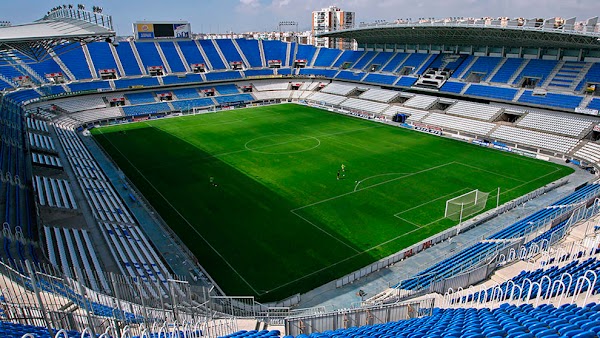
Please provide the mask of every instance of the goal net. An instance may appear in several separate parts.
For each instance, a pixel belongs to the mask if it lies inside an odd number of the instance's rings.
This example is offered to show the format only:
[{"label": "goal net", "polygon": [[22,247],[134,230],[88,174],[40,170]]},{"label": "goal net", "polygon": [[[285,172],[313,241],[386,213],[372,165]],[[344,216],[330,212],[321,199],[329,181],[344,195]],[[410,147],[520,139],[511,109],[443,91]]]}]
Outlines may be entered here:
[{"label": "goal net", "polygon": [[455,221],[461,221],[465,218],[481,211],[485,208],[489,194],[478,190],[474,190],[472,191],[446,201],[445,217]]}]

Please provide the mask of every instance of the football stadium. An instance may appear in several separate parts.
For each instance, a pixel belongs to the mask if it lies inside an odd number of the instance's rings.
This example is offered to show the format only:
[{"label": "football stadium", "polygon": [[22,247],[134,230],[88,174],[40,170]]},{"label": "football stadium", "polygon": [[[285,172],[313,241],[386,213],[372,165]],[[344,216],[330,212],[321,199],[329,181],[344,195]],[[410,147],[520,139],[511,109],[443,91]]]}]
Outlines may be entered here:
[{"label": "football stadium", "polygon": [[370,23],[316,35],[334,41],[354,41],[356,48],[342,49],[265,39],[194,37],[189,22],[134,22],[133,37],[118,37],[111,16],[98,7],[63,5],[53,8],[35,22],[16,25],[0,22],[0,213],[3,237],[0,252],[0,336],[13,338],[136,337],[284,337],[288,338],[391,337],[600,337],[600,37],[598,17],[587,19],[413,19]]}]

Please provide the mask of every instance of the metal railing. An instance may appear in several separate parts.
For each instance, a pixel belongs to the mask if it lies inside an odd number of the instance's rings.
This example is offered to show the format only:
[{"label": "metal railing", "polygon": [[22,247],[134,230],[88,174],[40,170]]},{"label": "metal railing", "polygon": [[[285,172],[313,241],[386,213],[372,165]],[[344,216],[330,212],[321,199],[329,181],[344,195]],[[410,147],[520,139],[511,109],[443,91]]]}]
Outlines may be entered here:
[{"label": "metal railing", "polygon": [[113,26],[112,17],[108,15],[96,12],[92,12],[85,10],[73,8],[61,8],[49,12],[48,14],[43,17],[43,20],[70,19],[78,20],[86,22],[103,27],[109,30],[113,31]]}]

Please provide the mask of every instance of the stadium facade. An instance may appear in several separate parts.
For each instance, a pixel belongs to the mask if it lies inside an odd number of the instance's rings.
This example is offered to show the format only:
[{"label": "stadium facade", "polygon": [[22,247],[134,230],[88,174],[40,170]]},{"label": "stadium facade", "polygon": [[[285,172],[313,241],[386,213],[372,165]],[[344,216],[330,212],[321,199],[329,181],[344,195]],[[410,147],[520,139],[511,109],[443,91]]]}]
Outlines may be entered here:
[{"label": "stadium facade", "polygon": [[[435,327],[435,332],[474,336],[542,332],[594,337],[597,333],[598,307],[592,301],[598,298],[598,239],[595,224],[600,186],[591,181],[522,220],[510,225],[357,305],[357,309],[329,312],[321,307],[293,310],[301,295],[265,306],[250,297],[227,297],[173,232],[161,225],[160,217],[125,177],[114,176],[98,159],[103,154],[85,135],[88,130],[102,125],[144,121],[178,115],[287,102],[321,107],[331,111],[447,137],[543,160],[567,160],[594,174],[600,161],[599,122],[600,47],[594,18],[577,31],[572,20],[557,27],[555,19],[518,24],[434,23],[387,25],[327,33],[330,38],[355,38],[360,50],[343,50],[281,42],[238,39],[193,40],[174,35],[171,39],[150,39],[151,26],[140,27],[148,41],[117,41],[108,15],[61,7],[34,24],[0,28],[0,70],[2,147],[0,204],[3,227],[2,300],[3,334],[16,337],[29,333],[50,336],[63,327],[71,337],[85,330],[114,335],[187,332],[188,336],[220,336],[238,329],[237,318],[249,318],[273,325],[285,324],[286,333],[296,335],[340,329],[339,334],[354,334],[353,326],[366,325],[359,333],[368,335],[382,328],[391,334],[426,335],[421,329]],[[464,226],[450,229],[333,282],[340,287],[406,259],[465,230]],[[522,274],[500,285],[469,286],[486,279],[497,267],[527,261],[534,262]],[[546,187],[495,210],[495,216],[550,190]],[[165,258],[164,245],[178,246],[177,261]],[[281,332],[273,330],[239,334],[243,336],[278,336]],[[546,323],[541,326],[517,319],[525,316]],[[408,318],[393,327],[373,325]],[[503,302],[550,306],[498,306]],[[493,318],[498,323],[472,328],[480,320],[487,323]],[[430,294],[425,300],[410,298]],[[470,321],[458,322],[466,313]]]}]

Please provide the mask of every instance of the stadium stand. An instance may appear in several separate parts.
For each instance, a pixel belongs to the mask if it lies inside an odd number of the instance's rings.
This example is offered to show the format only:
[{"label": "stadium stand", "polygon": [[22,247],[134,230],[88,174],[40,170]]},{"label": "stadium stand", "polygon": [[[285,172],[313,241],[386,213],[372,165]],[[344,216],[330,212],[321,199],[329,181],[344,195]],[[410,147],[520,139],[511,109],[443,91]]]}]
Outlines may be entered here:
[{"label": "stadium stand", "polygon": [[465,83],[460,82],[446,81],[442,86],[439,91],[458,94],[462,92],[462,91],[466,85]]},{"label": "stadium stand", "polygon": [[169,41],[162,41],[158,43],[165,57],[168,61],[169,66],[171,70],[171,72],[176,73],[183,73],[187,71],[187,70],[178,54],[176,47],[175,42]]},{"label": "stadium stand", "polygon": [[334,69],[335,68],[343,67],[345,64],[346,68],[351,68],[356,62],[364,53],[363,51],[353,51],[347,50],[342,52],[342,53],[338,58],[333,65]]},{"label": "stadium stand", "polygon": [[600,163],[600,145],[594,142],[586,142],[584,146],[583,146],[575,152],[574,156],[577,158],[583,159],[592,163]]},{"label": "stadium stand", "polygon": [[170,90],[179,100],[196,98],[200,96],[198,91],[194,88],[179,88],[175,89]]},{"label": "stadium stand", "polygon": [[259,68],[265,66],[258,46],[259,42],[258,40],[248,39],[236,39],[235,41],[238,45],[248,61],[250,65],[250,67],[254,67]]},{"label": "stadium stand", "polygon": [[217,103],[221,105],[236,104],[247,102],[251,102],[255,99],[249,94],[237,94],[235,95],[217,96],[214,98]]},{"label": "stadium stand", "polygon": [[185,40],[173,42],[178,45],[188,65],[195,64],[205,64],[205,61],[195,41]]},{"label": "stadium stand", "polygon": [[[494,57],[478,56],[474,63],[470,67],[465,69],[462,74],[461,79],[467,79],[471,73],[477,73],[482,74],[482,79],[487,79],[492,72],[498,65],[502,59],[498,57]],[[461,73],[457,72],[453,74],[453,77],[457,77],[461,75]]]},{"label": "stadium stand", "polygon": [[333,105],[337,105],[341,104],[345,99],[346,101],[346,97],[337,95],[328,94],[324,92],[316,92],[309,96],[308,95],[308,99],[319,103],[323,103]]},{"label": "stadium stand", "polygon": [[509,58],[504,60],[505,61],[500,67],[492,78],[487,81],[498,83],[507,83],[512,78],[514,73],[517,71],[524,61],[523,59],[513,58]]},{"label": "stadium stand", "polygon": [[260,82],[253,82],[252,84],[257,91],[263,91],[282,90],[288,90],[290,85],[289,84],[289,83],[277,81],[262,81]]},{"label": "stadium stand", "polygon": [[99,90],[106,90],[111,89],[110,84],[108,81],[95,81],[91,82],[70,83],[69,86],[72,92],[84,91],[93,92],[91,91],[96,92]]},{"label": "stadium stand", "polygon": [[228,68],[223,62],[218,51],[214,45],[212,40],[198,40],[198,41],[208,60],[212,66],[212,69],[217,70],[227,69]]},{"label": "stadium stand", "polygon": [[394,85],[406,87],[411,87],[417,80],[417,78],[408,76],[401,76],[399,80]]},{"label": "stadium stand", "polygon": [[242,62],[243,59],[237,50],[232,40],[228,39],[217,39],[213,41],[215,41],[221,52],[229,63],[234,62]]},{"label": "stadium stand", "polygon": [[325,93],[329,93],[339,95],[346,96],[353,92],[356,88],[356,86],[351,84],[337,83],[330,83],[321,90],[321,91]]},{"label": "stadium stand", "polygon": [[536,86],[540,86],[543,84],[547,77],[557,65],[557,61],[552,60],[529,59],[526,65],[516,78],[511,82],[518,85],[524,77],[529,77],[538,78],[539,80]]},{"label": "stadium stand", "polygon": [[[113,69],[118,71],[118,67],[112,53],[110,44],[102,42],[93,43],[87,44],[88,50],[95,68],[97,72],[101,70],[109,69]],[[125,76],[125,74],[120,74],[121,76]]]},{"label": "stadium stand", "polygon": [[600,63],[593,63],[586,74],[583,78],[577,85],[575,91],[580,92],[586,86],[591,83],[600,83]]},{"label": "stadium stand", "polygon": [[261,101],[265,101],[281,99],[286,99],[290,98],[292,91],[290,90],[279,90],[275,91],[269,91],[257,92],[253,93],[253,95],[256,99],[257,100]]},{"label": "stadium stand", "polygon": [[600,110],[600,99],[595,98],[591,100],[587,107],[588,108],[593,109]]},{"label": "stadium stand", "polygon": [[393,85],[398,79],[398,77],[393,75],[380,74],[376,74],[370,73],[364,78],[363,82],[378,84],[385,85]]},{"label": "stadium stand", "polygon": [[506,88],[475,84],[471,84],[464,93],[465,95],[469,95],[481,97],[485,97],[502,100],[512,101],[516,94],[517,94],[517,90],[512,88]]},{"label": "stadium stand", "polygon": [[570,88],[574,85],[576,80],[579,75],[585,68],[585,63],[578,62],[567,61],[563,63],[558,71],[552,78],[547,87],[555,87],[561,89],[566,89]]},{"label": "stadium stand", "polygon": [[534,129],[543,131],[547,131],[573,137],[579,137],[584,131],[589,130],[592,126],[593,121],[582,117],[578,117],[554,114],[547,114],[535,112],[529,112],[518,121],[517,126],[521,127]]},{"label": "stadium stand", "polygon": [[72,50],[59,56],[60,60],[65,64],[77,80],[84,79],[88,79],[92,78],[92,76],[82,49],[80,48],[76,48]]},{"label": "stadium stand", "polygon": [[122,107],[124,113],[128,116],[147,115],[157,113],[166,112],[171,110],[167,103],[161,102],[162,103],[147,104],[131,106]]},{"label": "stadium stand", "polygon": [[353,69],[357,69],[360,70],[364,69],[377,54],[377,52],[373,51],[367,51],[362,55],[352,67]]},{"label": "stadium stand", "polygon": [[379,102],[388,103],[398,97],[400,93],[395,91],[380,89],[373,88],[366,91],[359,95],[359,98],[367,100],[377,101]]},{"label": "stadium stand", "polygon": [[406,53],[396,53],[381,70],[381,71],[388,72],[395,72],[399,67],[407,58],[410,54]]},{"label": "stadium stand", "polygon": [[201,108],[213,106],[216,104],[211,98],[195,98],[197,99],[180,100],[174,101],[171,103],[176,110],[185,111],[189,111],[195,108]]},{"label": "stadium stand", "polygon": [[488,121],[492,121],[502,110],[502,108],[489,105],[486,105],[477,103],[473,103],[465,101],[458,101],[447,110],[448,115],[449,114],[466,117]]},{"label": "stadium stand", "polygon": [[354,98],[349,98],[342,102],[341,106],[349,109],[362,111],[370,113],[379,114],[383,112],[384,110],[388,108],[388,105],[384,103],[380,103],[371,101]]},{"label": "stadium stand", "polygon": [[133,105],[147,103],[151,103],[156,102],[156,100],[153,92],[132,92],[134,93],[129,93],[125,95],[129,102]]},{"label": "stadium stand", "polygon": [[263,48],[264,52],[264,56],[267,63],[271,60],[277,60],[281,61],[282,66],[286,64],[287,58],[286,53],[287,45],[276,41],[263,40],[259,42],[262,43]]},{"label": "stadium stand", "polygon": [[48,177],[35,176],[34,184],[34,188],[37,193],[40,205],[53,207],[73,209],[78,209],[68,181],[61,179],[48,178]]},{"label": "stadium stand", "polygon": [[534,95],[533,91],[529,90],[525,90],[523,94],[519,97],[518,101],[523,102],[540,105],[552,107],[557,107],[571,109],[578,107],[581,102],[583,98],[580,96],[552,93],[547,93],[544,95]]},{"label": "stadium stand", "polygon": [[477,135],[485,135],[489,133],[496,125],[492,123],[480,121],[464,118],[435,113],[431,113],[421,122],[463,132],[471,133]]},{"label": "stadium stand", "polygon": [[156,46],[154,42],[134,42],[135,49],[136,49],[140,57],[143,66],[146,70],[150,67],[156,67],[161,66],[165,68],[162,72],[166,73],[166,68],[157,50]]},{"label": "stadium stand", "polygon": [[359,71],[355,71],[341,70],[335,76],[336,79],[339,79],[351,81],[355,81],[357,82],[362,80],[362,78],[367,74]]},{"label": "stadium stand", "polygon": [[206,74],[206,80],[209,81],[218,81],[231,80],[240,79],[242,78],[242,74],[238,71],[225,71],[223,72],[211,72]]},{"label": "stadium stand", "polygon": [[179,74],[177,75],[170,75],[162,77],[162,82],[166,85],[178,84],[191,83],[199,83],[204,81],[201,76],[200,74]]},{"label": "stadium stand", "polygon": [[342,52],[343,51],[341,51],[337,49],[325,48],[321,48],[320,47],[318,56],[313,65],[315,67],[331,67],[333,63]]},{"label": "stadium stand", "polygon": [[298,44],[297,49],[296,55],[295,56],[295,60],[307,60],[307,64],[310,64],[317,50],[314,46],[310,45]]},{"label": "stadium stand", "polygon": [[132,76],[145,74],[145,71],[142,73],[133,52],[131,44],[127,42],[124,42],[115,47],[118,57],[122,65],[124,71],[126,76]]},{"label": "stadium stand", "polygon": [[416,95],[415,95],[409,99],[405,102],[403,104],[404,106],[414,108],[425,110],[428,110],[432,105],[438,101],[438,98],[434,96]]},{"label": "stadium stand", "polygon": [[139,87],[141,86],[146,87],[150,87],[159,86],[158,78],[154,77],[144,77],[142,78],[138,78],[122,79],[115,81],[115,88],[120,89],[125,89],[133,87]]},{"label": "stadium stand", "polygon": [[390,105],[388,109],[382,113],[390,118],[397,114],[403,114],[407,116],[407,121],[418,122],[420,121],[429,114],[429,112],[421,110],[405,107],[398,105]]},{"label": "stadium stand", "polygon": [[491,135],[491,137],[506,141],[550,150],[562,153],[568,153],[577,144],[577,140],[575,139],[562,136],[555,136],[540,132],[527,130],[508,126],[500,125]]}]

